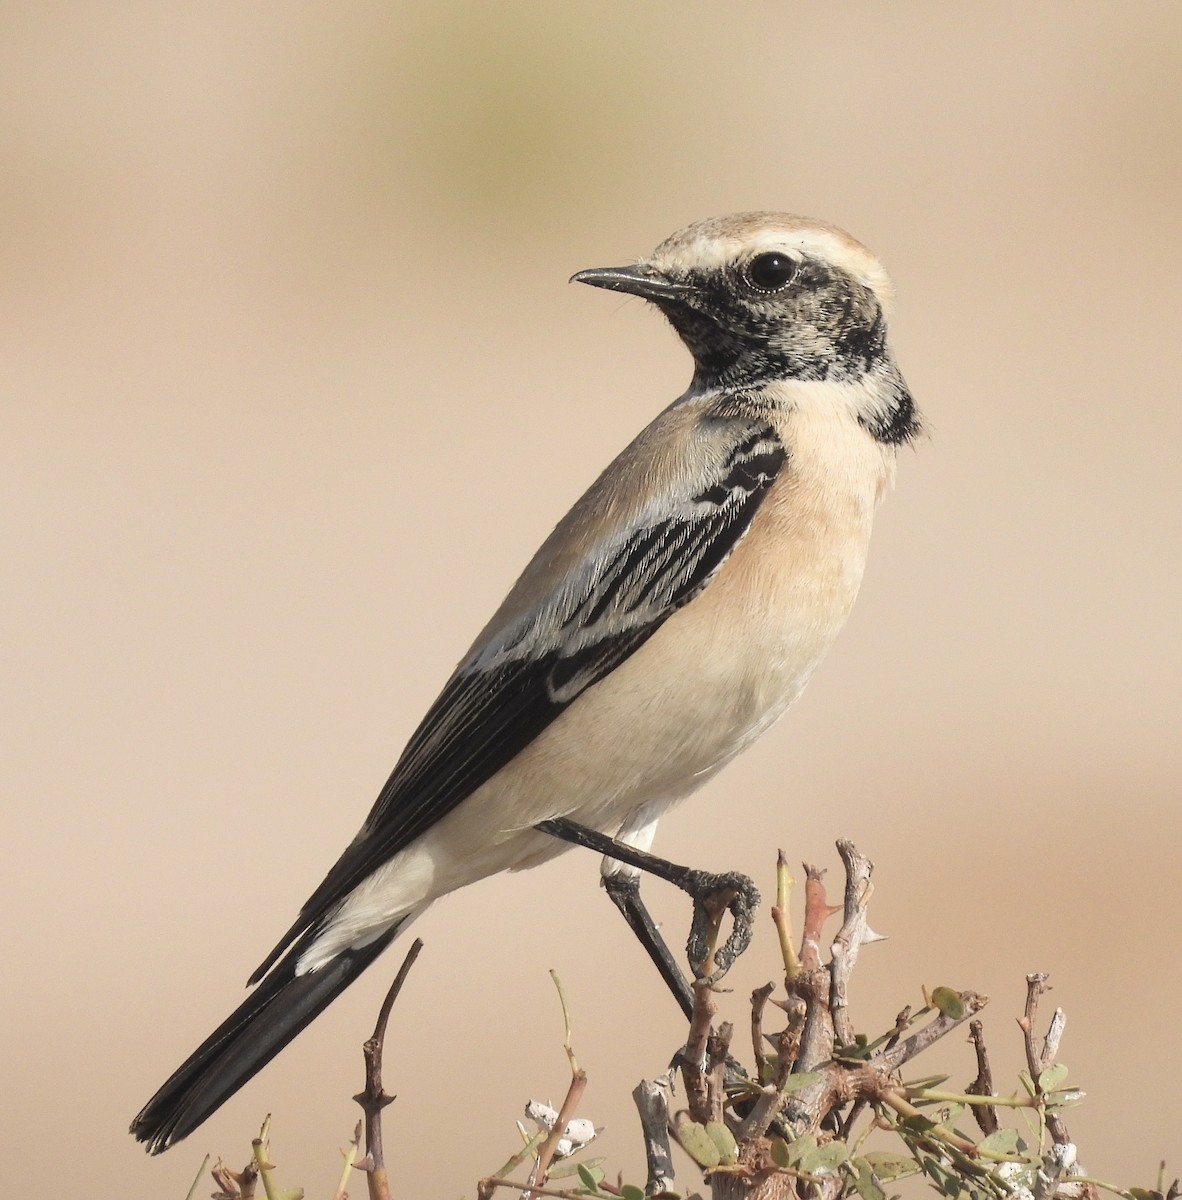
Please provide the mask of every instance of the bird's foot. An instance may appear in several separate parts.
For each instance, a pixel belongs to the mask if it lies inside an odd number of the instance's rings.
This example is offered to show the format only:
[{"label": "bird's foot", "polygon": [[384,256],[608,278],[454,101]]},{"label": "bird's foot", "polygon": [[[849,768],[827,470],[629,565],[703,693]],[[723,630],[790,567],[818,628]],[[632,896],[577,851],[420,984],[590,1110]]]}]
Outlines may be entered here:
[{"label": "bird's foot", "polygon": [[[750,877],[737,872],[714,873],[678,865],[618,841],[564,817],[539,822],[536,827],[539,831],[594,850],[672,883],[690,895],[694,903],[694,913],[687,945],[690,962],[697,978],[713,983],[720,979],[747,947],[753,934],[754,917],[760,902],[760,894]],[[639,906],[638,891],[633,904],[633,892],[621,881],[612,897],[636,930],[637,924],[627,908]],[[684,1008],[687,1002],[686,992],[677,989],[656,954],[642,935],[644,943]],[[733,920],[732,932],[720,948],[716,945],[723,916],[729,910]]]},{"label": "bird's foot", "polygon": [[[713,873],[689,868],[682,878],[674,881],[693,899],[693,917],[687,944],[687,955],[697,977],[707,983],[714,984],[722,977],[749,945],[754,931],[754,919],[761,899],[759,891],[749,877],[738,872]],[[732,914],[732,930],[722,946],[717,945],[722,919],[727,910]]]}]

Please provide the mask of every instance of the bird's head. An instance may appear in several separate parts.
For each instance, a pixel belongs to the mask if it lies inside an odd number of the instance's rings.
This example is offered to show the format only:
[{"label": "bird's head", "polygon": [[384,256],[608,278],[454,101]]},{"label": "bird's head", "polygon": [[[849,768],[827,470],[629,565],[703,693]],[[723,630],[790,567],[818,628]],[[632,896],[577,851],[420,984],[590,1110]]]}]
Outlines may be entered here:
[{"label": "bird's head", "polygon": [[670,236],[649,256],[629,266],[582,270],[572,280],[643,297],[662,309],[695,358],[698,386],[754,386],[774,380],[853,380],[890,361],[885,327],[893,293],[886,271],[865,247],[833,225],[787,214],[759,212],[738,214],[699,221]]}]

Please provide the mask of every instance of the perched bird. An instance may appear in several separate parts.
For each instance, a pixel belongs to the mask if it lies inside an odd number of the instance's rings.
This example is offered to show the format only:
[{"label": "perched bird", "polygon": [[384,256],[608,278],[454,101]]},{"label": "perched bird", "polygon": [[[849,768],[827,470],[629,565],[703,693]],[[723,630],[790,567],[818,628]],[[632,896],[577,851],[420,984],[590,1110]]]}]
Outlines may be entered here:
[{"label": "perched bird", "polygon": [[[691,385],[627,446],[556,526],[461,662],[407,745],[361,829],[250,981],[256,990],[166,1082],[133,1121],[131,1132],[156,1154],[192,1132],[348,986],[433,899],[495,872],[539,865],[568,847],[539,828],[586,827],[647,851],[661,813],[704,783],[775,721],[801,692],[848,615],[861,581],[875,509],[893,480],[897,448],[917,436],[919,419],[888,342],[891,285],[880,263],[858,242],[829,224],[778,213],[745,213],[690,224],[632,266],[581,271],[573,280],[644,298],[662,311],[694,357]],[[610,859],[605,875],[631,871]]]}]

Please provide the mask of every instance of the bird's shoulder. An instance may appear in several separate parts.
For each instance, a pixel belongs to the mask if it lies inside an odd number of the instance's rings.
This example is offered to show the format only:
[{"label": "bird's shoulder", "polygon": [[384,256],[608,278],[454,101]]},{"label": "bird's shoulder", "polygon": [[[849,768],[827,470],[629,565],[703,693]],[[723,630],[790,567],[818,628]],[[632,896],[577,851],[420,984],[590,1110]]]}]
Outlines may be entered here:
[{"label": "bird's shoulder", "polygon": [[500,606],[471,647],[474,653],[535,608],[541,599],[568,587],[577,576],[614,544],[721,495],[743,472],[776,474],[787,455],[775,413],[756,395],[744,393],[702,394],[687,393],[661,412],[609,463],[544,540]]}]

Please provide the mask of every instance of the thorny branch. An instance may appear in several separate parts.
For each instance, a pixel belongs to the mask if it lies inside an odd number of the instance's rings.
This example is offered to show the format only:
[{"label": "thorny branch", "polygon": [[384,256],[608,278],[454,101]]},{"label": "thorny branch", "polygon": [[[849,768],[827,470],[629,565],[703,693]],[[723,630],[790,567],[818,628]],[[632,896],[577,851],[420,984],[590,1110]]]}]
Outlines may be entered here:
[{"label": "thorny branch", "polygon": [[[970,1024],[970,1038],[974,1046],[977,1062],[977,1077],[965,1089],[970,1096],[992,1097],[994,1093],[994,1084],[983,1035],[983,1026],[981,1021],[974,1019]],[[983,1134],[990,1135],[997,1132],[999,1125],[996,1109],[993,1105],[973,1105],[972,1110],[974,1118]]]},{"label": "thorny branch", "polygon": [[682,1073],[690,1115],[693,1120],[703,1123],[708,1120],[711,1105],[707,1090],[707,1045],[711,1029],[711,1023],[717,1012],[711,987],[704,980],[697,980],[692,984],[694,999],[689,1032],[686,1044],[680,1055]]},{"label": "thorny branch", "polygon": [[872,865],[869,859],[859,853],[850,840],[838,840],[837,848],[846,870],[846,882],[844,892],[844,920],[831,946],[831,984],[830,1005],[837,1044],[843,1046],[853,1045],[855,1037],[847,1012],[848,982],[861,946],[867,942],[881,940],[869,927],[866,917],[866,910],[873,888],[870,879]]},{"label": "thorny branch", "polygon": [[639,1114],[645,1146],[648,1185],[646,1190],[650,1197],[673,1191],[674,1172],[669,1135],[670,1103],[673,1086],[673,1069],[654,1080],[640,1082],[632,1093]]},{"label": "thorny branch", "polygon": [[[1027,974],[1027,995],[1024,1016],[1018,1019],[1018,1024],[1023,1033],[1027,1064],[1036,1094],[1043,1094],[1042,1075],[1054,1062],[1065,1026],[1066,1019],[1062,1009],[1056,1008],[1041,1050],[1036,1049],[1035,1023],[1040,997],[1049,990],[1046,973],[1035,973]],[[1057,1145],[1065,1145],[1071,1142],[1061,1116],[1049,1111],[1046,1116],[1047,1131]]]},{"label": "thorny branch", "polygon": [[366,1074],[365,1089],[353,1098],[362,1107],[365,1130],[366,1156],[353,1165],[366,1171],[370,1200],[390,1200],[389,1179],[384,1157],[381,1116],[383,1109],[393,1102],[395,1097],[384,1092],[382,1080],[382,1063],[387,1024],[394,1004],[423,946],[421,939],[415,938],[381,1006],[372,1037],[363,1046]]},{"label": "thorny branch", "polygon": [[544,1184],[560,1138],[575,1115],[587,1083],[586,1072],[577,1067],[572,1070],[572,1077],[565,1097],[553,1126],[538,1150],[538,1157],[530,1177],[529,1185],[522,1200],[531,1200],[541,1193],[540,1188]]},{"label": "thorny branch", "polygon": [[[753,1067],[750,1077],[732,1060],[721,1071],[721,1056],[730,1043],[730,1025],[712,1026],[717,1010],[706,986],[697,984],[688,1041],[679,1056],[689,1111],[669,1119],[668,1129],[703,1171],[715,1200],[838,1200],[858,1193],[866,1200],[885,1200],[887,1182],[920,1170],[946,1196],[969,1190],[979,1200],[1002,1200],[1024,1190],[1035,1200],[1095,1200],[1095,1186],[1072,1174],[1077,1160],[1058,1109],[1070,1100],[1070,1089],[1056,1091],[1066,1071],[1054,1063],[1065,1022],[1058,1009],[1040,1049],[1035,1045],[1034,1022],[1046,976],[1031,976],[1023,1028],[1034,1095],[997,1096],[978,1014],[989,1001],[978,993],[936,987],[918,1012],[903,1008],[891,1029],[873,1042],[857,1036],[849,1011],[850,978],[862,945],[881,939],[867,923],[873,865],[849,842],[837,843],[846,873],[841,906],[828,904],[822,869],[805,864],[803,933],[798,954],[791,940],[791,880],[781,851],[774,919],[784,965],[783,999],[771,983],[751,993],[750,1026]],[[976,1056],[976,1077],[963,1091],[937,1091],[943,1077],[904,1083],[900,1070],[967,1020]],[[659,1197],[673,1188],[667,1140],[653,1134],[652,1109],[643,1120],[649,1169],[645,1194]],[[998,1120],[999,1108],[1035,1109],[1055,1145],[1044,1158]],[[878,1128],[900,1137],[907,1156],[864,1157],[860,1146]],[[840,911],[843,920],[825,956],[822,929],[827,918]],[[954,1125],[968,1109],[983,1135],[979,1142]],[[668,1092],[655,1080],[642,1083],[636,1094],[659,1094],[668,1114]],[[775,1033],[766,1027],[773,1008],[786,1012],[785,1026]]]},{"label": "thorny branch", "polygon": [[768,1000],[775,989],[775,984],[770,982],[754,990],[751,997],[751,1034],[753,1054],[753,1062],[755,1066],[755,1078],[759,1081],[764,1081],[768,1070],[768,1061],[765,1044],[765,1035],[763,1031],[763,1015]]}]

